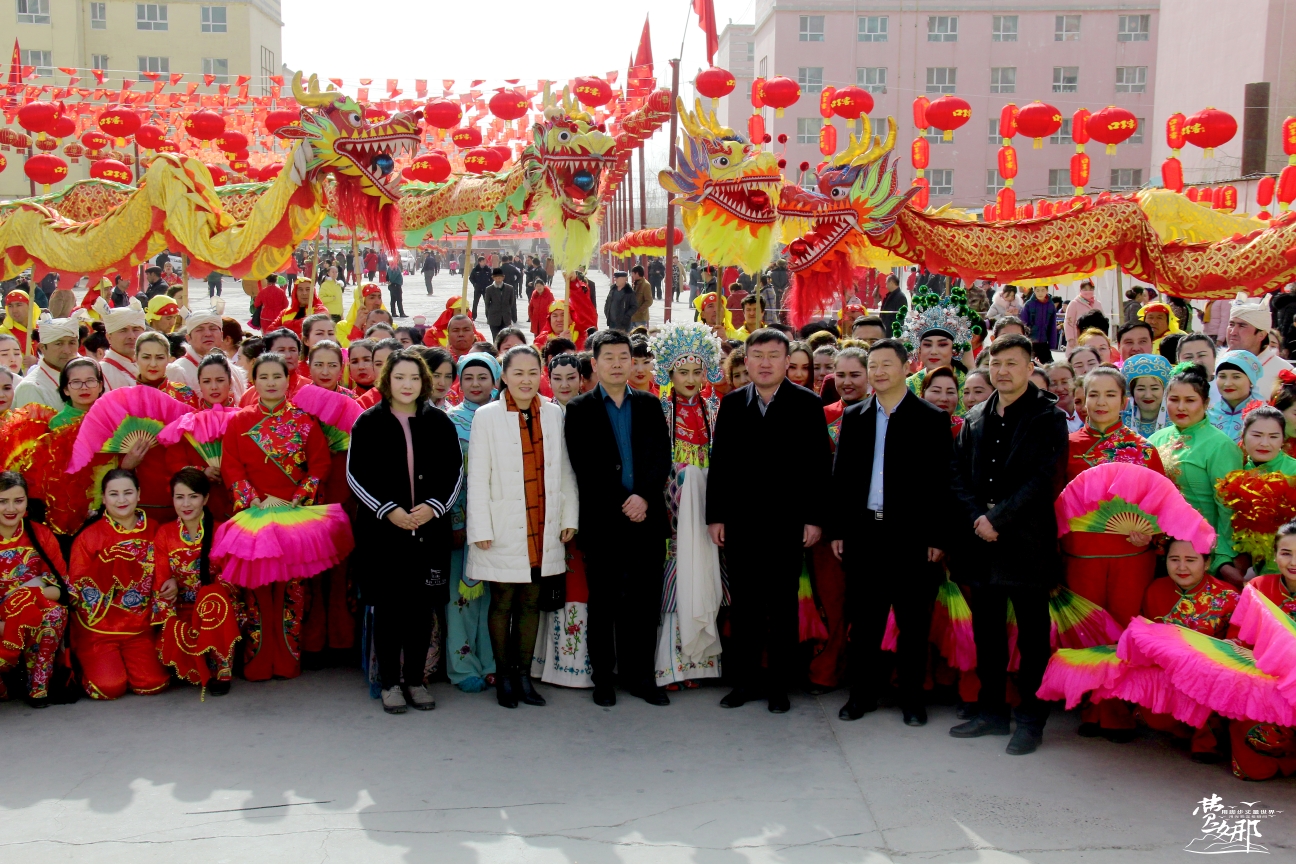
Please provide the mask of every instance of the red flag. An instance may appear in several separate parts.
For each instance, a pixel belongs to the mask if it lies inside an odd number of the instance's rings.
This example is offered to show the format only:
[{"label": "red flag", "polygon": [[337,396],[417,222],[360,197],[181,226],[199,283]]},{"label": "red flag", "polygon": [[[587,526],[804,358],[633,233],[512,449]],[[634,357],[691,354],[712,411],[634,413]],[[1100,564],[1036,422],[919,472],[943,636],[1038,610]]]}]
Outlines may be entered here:
[{"label": "red flag", "polygon": [[[653,62],[648,15],[646,15],[639,45],[632,65],[637,66],[647,65],[651,68]],[[712,11],[712,21],[714,21],[714,14]],[[714,29],[714,22],[711,27]]]},{"label": "red flag", "polygon": [[693,0],[693,8],[698,17],[699,27],[705,31],[707,44],[706,49],[708,64],[712,66],[715,53],[718,49],[718,35],[716,27],[716,19],[713,0]]},{"label": "red flag", "polygon": [[14,46],[8,80],[8,85],[20,86],[22,82],[21,54],[18,40],[16,37]]}]

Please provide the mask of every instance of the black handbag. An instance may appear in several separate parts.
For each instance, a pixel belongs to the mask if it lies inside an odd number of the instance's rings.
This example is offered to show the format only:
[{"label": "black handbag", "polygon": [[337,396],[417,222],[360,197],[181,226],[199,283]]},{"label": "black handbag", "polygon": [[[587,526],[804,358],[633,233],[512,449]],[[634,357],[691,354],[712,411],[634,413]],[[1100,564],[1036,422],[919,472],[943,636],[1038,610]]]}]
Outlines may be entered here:
[{"label": "black handbag", "polygon": [[540,611],[553,612],[563,609],[565,602],[565,592],[566,574],[562,573],[554,576],[540,577],[536,580],[540,586],[537,606]]}]

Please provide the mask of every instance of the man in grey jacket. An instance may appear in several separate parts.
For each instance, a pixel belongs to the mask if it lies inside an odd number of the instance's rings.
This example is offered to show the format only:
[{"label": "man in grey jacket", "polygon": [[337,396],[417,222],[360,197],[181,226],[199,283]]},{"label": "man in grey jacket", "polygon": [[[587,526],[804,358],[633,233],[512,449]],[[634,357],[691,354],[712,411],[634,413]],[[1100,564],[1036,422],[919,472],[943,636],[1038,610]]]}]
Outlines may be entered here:
[{"label": "man in grey jacket", "polygon": [[638,302],[634,289],[629,285],[627,272],[618,270],[614,274],[614,284],[610,286],[604,309],[607,328],[629,333],[632,327],[631,320],[638,307]]},{"label": "man in grey jacket", "polygon": [[516,320],[516,292],[505,280],[504,271],[500,266],[492,269],[492,282],[485,287],[484,292],[486,322],[491,330],[493,339],[496,332],[513,324]]}]

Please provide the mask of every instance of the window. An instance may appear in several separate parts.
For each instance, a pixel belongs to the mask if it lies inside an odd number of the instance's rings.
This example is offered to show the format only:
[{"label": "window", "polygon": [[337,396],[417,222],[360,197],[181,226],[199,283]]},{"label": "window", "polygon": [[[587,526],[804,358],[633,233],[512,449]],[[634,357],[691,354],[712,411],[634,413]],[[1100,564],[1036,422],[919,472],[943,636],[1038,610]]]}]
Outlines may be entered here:
[{"label": "window", "polygon": [[1075,187],[1070,183],[1070,168],[1049,169],[1048,178],[1048,195],[1052,197],[1073,195]]},{"label": "window", "polygon": [[748,42],[736,42],[731,44],[730,63],[736,63],[751,62],[754,58],[754,43]]},{"label": "window", "polygon": [[996,117],[988,119],[988,143],[992,145],[1001,145],[999,130],[999,119]]},{"label": "window", "polygon": [[1073,143],[1072,134],[1072,118],[1063,118],[1060,127],[1053,135],[1049,136],[1048,140],[1050,144],[1062,144],[1069,145]]},{"label": "window", "polygon": [[146,72],[169,74],[169,57],[138,56],[138,68],[141,73]]},{"label": "window", "polygon": [[38,24],[50,24],[49,0],[17,0],[17,23]]},{"label": "window", "polygon": [[948,141],[944,137],[944,132],[934,127],[930,127],[922,134],[931,145],[951,144],[954,143],[953,135],[956,133],[951,131],[951,137]]},{"label": "window", "polygon": [[1115,89],[1117,93],[1143,93],[1146,89],[1146,77],[1147,67],[1143,66],[1135,67],[1116,67],[1116,84]]},{"label": "window", "polygon": [[957,42],[958,16],[929,16],[927,42]]},{"label": "window", "polygon": [[1110,176],[1110,189],[1114,191],[1137,189],[1143,185],[1143,169],[1111,169]]},{"label": "window", "polygon": [[804,93],[820,93],[823,88],[823,67],[798,67],[798,81]]},{"label": "window", "polygon": [[858,23],[857,42],[888,42],[888,16],[883,16],[858,17]]},{"label": "window", "polygon": [[202,6],[201,11],[201,33],[227,33],[227,10],[225,6]]},{"label": "window", "polygon": [[746,45],[746,61],[751,63],[754,59],[754,55],[755,43],[749,41]]},{"label": "window", "polygon": [[1118,41],[1148,41],[1150,29],[1150,15],[1121,15],[1118,19]]},{"label": "window", "polygon": [[885,94],[887,90],[887,67],[859,67],[857,71],[857,86],[871,93]]},{"label": "window", "polygon": [[1055,41],[1080,41],[1081,15],[1056,15],[1055,20]]},{"label": "window", "polygon": [[142,3],[136,3],[137,15],[137,30],[159,30],[164,31],[168,30],[167,13],[167,8],[166,4]]},{"label": "window", "polygon": [[1056,93],[1063,92],[1076,92],[1078,88],[1078,67],[1053,67],[1053,78],[1052,91]]},{"label": "window", "polygon": [[822,123],[821,118],[801,118],[797,118],[797,144],[817,144],[819,139],[819,130]]},{"label": "window", "polygon": [[925,92],[929,94],[943,94],[956,92],[956,67],[926,67],[926,85]]},{"label": "window", "polygon": [[270,80],[270,76],[280,74],[275,62],[275,53],[267,47],[261,46],[261,84],[264,93],[269,93],[271,84]]},{"label": "window", "polygon": [[1018,16],[993,16],[993,30],[992,41],[999,42],[1016,42],[1018,34]]},{"label": "window", "polygon": [[759,64],[758,78],[767,78],[767,67],[768,57],[762,57]]},{"label": "window", "polygon": [[1142,144],[1144,140],[1143,135],[1144,131],[1145,118],[1136,118],[1137,128],[1127,141],[1131,144]]},{"label": "window", "polygon": [[1015,79],[1016,67],[991,67],[990,93],[1015,93]]},{"label": "window", "polygon": [[207,58],[203,58],[202,62],[203,66],[202,70],[204,75],[210,74],[215,76],[215,83],[223,84],[228,82],[228,75],[229,65],[227,59]]},{"label": "window", "polygon": [[929,194],[940,196],[953,196],[953,169],[929,169],[926,174],[929,184]]},{"label": "window", "polygon": [[999,175],[997,168],[986,169],[986,194],[992,196],[996,195],[1001,189],[1005,188],[1005,178]]},{"label": "window", "polygon": [[91,58],[91,68],[96,70],[103,71],[108,69],[109,59],[108,55],[98,54],[94,54]]},{"label": "window", "polygon": [[90,2],[91,29],[106,29],[106,2]]},{"label": "window", "polygon": [[52,76],[53,70],[52,52],[47,50],[37,50],[21,49],[20,62],[23,67],[30,66],[34,67],[38,76]]},{"label": "window", "polygon": [[806,42],[824,42],[824,16],[799,16],[799,41]]}]

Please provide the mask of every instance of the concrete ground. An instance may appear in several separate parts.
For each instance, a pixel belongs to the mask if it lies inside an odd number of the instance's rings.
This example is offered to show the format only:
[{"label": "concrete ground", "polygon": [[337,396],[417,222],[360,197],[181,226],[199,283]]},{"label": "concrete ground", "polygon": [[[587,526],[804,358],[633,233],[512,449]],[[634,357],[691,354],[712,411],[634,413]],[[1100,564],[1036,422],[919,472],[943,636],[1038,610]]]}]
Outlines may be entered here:
[{"label": "concrete ground", "polygon": [[791,713],[771,716],[759,702],[729,712],[718,707],[718,687],[672,695],[670,707],[654,708],[623,693],[614,709],[594,707],[589,692],[541,686],[549,706],[505,711],[489,693],[470,695],[436,684],[437,710],[385,716],[355,670],[327,670],[287,682],[236,683],[230,695],[200,702],[197,689],[183,686],[158,696],[31,710],[20,702],[0,705],[6,747],[0,795],[0,861],[117,862],[427,862],[431,864],[685,864],[880,864],[884,862],[1171,862],[1188,860],[1182,848],[1201,833],[1195,802],[1212,794],[1286,811],[1260,828],[1276,859],[1296,850],[1296,780],[1242,784],[1223,767],[1195,765],[1164,737],[1150,735],[1125,746],[1076,736],[1074,715],[1054,716],[1040,752],[1021,758],[1004,754],[1006,739],[952,740],[945,731],[956,722],[952,708],[936,707],[926,728],[904,727],[897,710],[885,708],[852,724],[835,718],[843,695],[793,696]]}]

